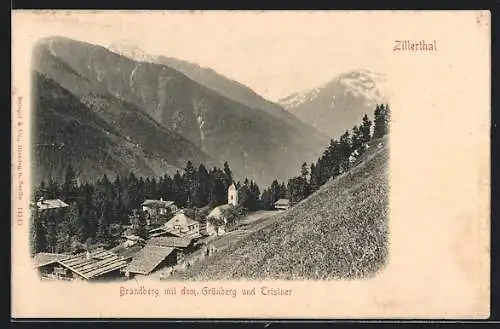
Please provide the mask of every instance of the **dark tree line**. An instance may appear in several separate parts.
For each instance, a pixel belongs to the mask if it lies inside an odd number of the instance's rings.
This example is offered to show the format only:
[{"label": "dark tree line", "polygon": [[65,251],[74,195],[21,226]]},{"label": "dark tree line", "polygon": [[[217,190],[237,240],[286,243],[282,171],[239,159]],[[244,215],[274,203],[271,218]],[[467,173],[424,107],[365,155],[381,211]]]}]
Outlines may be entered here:
[{"label": "dark tree line", "polygon": [[[78,183],[75,171],[71,166],[67,166],[64,173],[64,181],[59,183],[53,179],[43,180],[35,191],[33,203],[41,197],[48,199],[58,198],[69,204],[68,208],[46,211],[39,211],[34,207],[31,231],[32,252],[76,252],[100,244],[108,246],[116,244],[124,226],[131,226],[138,235],[145,236],[146,219],[137,210],[145,199],[158,199],[171,200],[180,208],[211,208],[227,203],[227,194],[228,188],[234,180],[229,164],[225,162],[223,168],[215,168],[208,169],[201,163],[197,168],[189,161],[181,174],[178,170],[171,178],[168,174],[158,178],[149,178],[138,177],[132,173],[124,177],[117,175],[113,182],[105,175],[94,183]],[[298,176],[291,178],[286,183],[274,180],[269,187],[261,191],[256,183],[245,178],[243,183],[237,182],[239,206],[246,211],[254,211],[260,209],[272,209],[274,204],[278,199],[287,198],[296,203],[306,198],[329,180],[348,170],[350,166],[350,158],[355,151],[361,156],[370,140],[382,137],[389,132],[390,112],[388,105],[377,105],[374,114],[373,131],[372,135],[372,123],[366,114],[359,126],[354,126],[351,132],[347,131],[338,139],[332,139],[329,145],[317,162],[310,165],[303,163]]]},{"label": "dark tree line", "polygon": [[[107,245],[115,244],[124,226],[132,226],[138,235],[144,236],[146,219],[142,213],[134,210],[140,208],[145,199],[158,199],[171,200],[180,208],[191,208],[214,207],[227,203],[227,191],[233,180],[233,175],[228,163],[224,163],[224,167],[207,169],[202,163],[196,169],[189,160],[182,174],[178,171],[171,178],[168,174],[158,178],[148,178],[138,177],[132,173],[125,177],[117,176],[113,182],[105,175],[94,183],[78,184],[75,172],[71,166],[66,166],[64,180],[62,185],[52,179],[42,181],[34,194],[34,203],[40,198],[51,199],[58,198],[69,204],[69,208],[45,211],[36,211],[32,227],[32,252],[66,252],[84,249],[90,245],[103,244]],[[240,205],[251,211],[256,210],[259,206],[260,192],[256,182],[245,180],[243,184],[238,182]]]},{"label": "dark tree line", "polygon": [[329,180],[336,177],[349,169],[351,165],[351,161],[353,154],[357,157],[364,153],[369,142],[373,139],[380,138],[389,133],[390,113],[389,105],[376,105],[374,113],[374,122],[372,122],[365,113],[360,124],[353,127],[351,131],[347,131],[338,139],[332,139],[329,145],[320,158],[309,166],[306,162],[302,164],[299,175],[288,180],[287,184],[281,183],[274,181],[269,188],[262,191],[262,206],[266,209],[271,209],[276,201],[282,198],[288,198],[292,203],[296,203],[306,198]]}]

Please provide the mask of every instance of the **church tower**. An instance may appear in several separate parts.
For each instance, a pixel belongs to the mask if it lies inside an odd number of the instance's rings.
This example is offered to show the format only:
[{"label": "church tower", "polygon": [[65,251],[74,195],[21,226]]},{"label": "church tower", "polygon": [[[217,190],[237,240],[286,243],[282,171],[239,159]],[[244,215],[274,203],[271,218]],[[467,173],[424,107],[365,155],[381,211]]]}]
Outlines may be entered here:
[{"label": "church tower", "polygon": [[230,187],[228,189],[228,204],[235,206],[239,205],[238,204],[238,192],[236,187],[234,183],[232,183]]}]

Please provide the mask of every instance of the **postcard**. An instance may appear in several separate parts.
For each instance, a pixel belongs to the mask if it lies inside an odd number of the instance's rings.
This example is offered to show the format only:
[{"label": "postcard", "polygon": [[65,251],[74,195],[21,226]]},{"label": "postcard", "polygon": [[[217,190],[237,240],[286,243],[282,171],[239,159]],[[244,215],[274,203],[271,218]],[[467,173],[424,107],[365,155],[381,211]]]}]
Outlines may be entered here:
[{"label": "postcard", "polygon": [[118,11],[16,10],[12,12],[12,270],[12,318],[362,319],[486,319],[490,313],[490,13],[486,11]]}]

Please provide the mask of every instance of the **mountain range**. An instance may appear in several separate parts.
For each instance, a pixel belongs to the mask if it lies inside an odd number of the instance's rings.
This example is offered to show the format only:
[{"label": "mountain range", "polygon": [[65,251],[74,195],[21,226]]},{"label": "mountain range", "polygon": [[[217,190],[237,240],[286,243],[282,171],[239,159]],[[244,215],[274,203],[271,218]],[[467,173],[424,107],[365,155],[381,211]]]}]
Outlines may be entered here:
[{"label": "mountain range", "polygon": [[141,49],[134,45],[123,42],[116,42],[107,47],[111,51],[134,60],[139,61],[165,65],[174,69],[184,74],[194,81],[212,90],[225,97],[233,100],[252,108],[260,109],[286,122],[302,133],[322,141],[329,140],[328,136],[320,133],[309,125],[304,123],[294,115],[290,113],[281,106],[277,104],[267,100],[248,87],[236,81],[230,79],[207,67],[203,67],[197,64],[171,57],[148,54]]},{"label": "mountain range", "polygon": [[382,74],[368,70],[362,70],[354,70],[337,76],[324,85],[301,92],[298,92],[279,100],[278,103],[299,119],[315,128],[320,132],[333,138],[337,138],[345,132],[361,122],[362,117],[366,114],[373,119],[373,114],[376,104],[388,102],[380,88],[386,82],[386,77]]},{"label": "mountain range", "polygon": [[265,186],[273,179],[286,179],[297,174],[301,162],[316,160],[329,138],[302,122],[279,106],[264,99],[250,89],[215,72],[186,62],[165,57],[148,62],[129,55],[125,56],[105,47],[61,37],[50,37],[41,40],[34,49],[32,66],[34,101],[35,180],[46,176],[59,177],[65,164],[73,164],[82,180],[91,180],[107,174],[132,172],[144,176],[170,174],[183,168],[188,160],[210,166],[228,161],[237,179],[247,177]]}]

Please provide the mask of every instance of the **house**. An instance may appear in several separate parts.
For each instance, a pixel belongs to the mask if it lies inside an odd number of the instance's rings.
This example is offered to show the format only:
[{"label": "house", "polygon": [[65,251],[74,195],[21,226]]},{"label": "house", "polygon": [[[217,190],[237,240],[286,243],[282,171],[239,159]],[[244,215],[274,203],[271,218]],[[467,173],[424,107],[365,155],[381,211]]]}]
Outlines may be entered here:
[{"label": "house", "polygon": [[197,238],[201,237],[200,232],[200,223],[188,217],[181,209],[169,220],[162,226],[149,231],[151,237],[168,236],[184,237]]},{"label": "house", "polygon": [[37,203],[36,205],[38,210],[43,211],[41,210],[56,209],[66,208],[70,206],[69,205],[59,199],[44,199],[42,196]]},{"label": "house", "polygon": [[223,235],[227,231],[228,217],[228,212],[233,208],[233,204],[225,204],[227,205],[222,205],[214,208],[207,216],[206,223],[206,233],[209,235]]},{"label": "house", "polygon": [[[95,249],[97,250],[83,252],[76,255],[54,256],[54,260],[48,260],[51,257],[46,257],[47,260],[44,266],[38,266],[43,276],[54,279],[71,280],[89,280],[100,279],[106,277],[119,276],[121,269],[127,266],[127,262],[124,258],[102,248]],[[46,255],[37,257],[43,259]]]},{"label": "house", "polygon": [[130,263],[122,272],[124,272],[126,277],[130,277],[136,275],[147,275],[156,270],[168,266],[174,266],[183,262],[185,254],[190,253],[196,249],[196,238],[186,237],[166,236],[168,237],[154,237],[148,240],[146,246],[137,253],[135,254]]},{"label": "house", "polygon": [[153,245],[149,243],[135,255],[129,265],[122,270],[125,274],[126,277],[130,277],[134,275],[148,275],[156,269],[167,266],[173,266],[182,261],[183,259],[183,254],[180,250],[173,247],[166,247]]},{"label": "house", "polygon": [[125,240],[123,243],[125,247],[131,247],[137,244],[142,245],[140,244],[144,245],[145,244],[145,240],[142,238],[136,235],[126,235],[124,236]]},{"label": "house", "polygon": [[161,197],[160,200],[147,199],[141,204],[142,208],[143,211],[148,213],[151,215],[164,215],[170,212],[174,212],[177,211],[177,208],[173,201],[165,201]]},{"label": "house", "polygon": [[286,210],[290,208],[291,204],[289,199],[280,199],[274,203],[274,207],[277,209],[282,210]]},{"label": "house", "polygon": [[148,245],[151,245],[163,247],[172,247],[182,249],[188,248],[188,247],[192,246],[193,242],[194,239],[183,237],[153,237],[155,238],[151,238],[148,242]]},{"label": "house", "polygon": [[237,206],[238,204],[238,191],[234,183],[235,182],[233,182],[228,189],[228,204],[230,205]]},{"label": "house", "polygon": [[33,260],[34,266],[39,272],[42,278],[53,278],[54,268],[59,266],[58,261],[64,259],[71,257],[71,255],[65,254],[61,254],[41,252],[34,255]]}]

